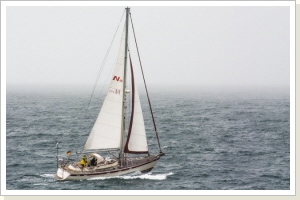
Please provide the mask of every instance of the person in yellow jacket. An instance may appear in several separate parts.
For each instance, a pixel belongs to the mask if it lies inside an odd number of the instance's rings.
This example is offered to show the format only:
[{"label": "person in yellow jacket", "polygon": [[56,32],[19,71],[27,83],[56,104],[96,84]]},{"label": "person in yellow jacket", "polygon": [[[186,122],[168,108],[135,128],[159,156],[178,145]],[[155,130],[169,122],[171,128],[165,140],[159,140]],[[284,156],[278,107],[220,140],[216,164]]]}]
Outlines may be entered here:
[{"label": "person in yellow jacket", "polygon": [[79,163],[83,166],[81,167],[85,167],[87,162],[87,161],[85,154],[82,158],[81,162]]}]

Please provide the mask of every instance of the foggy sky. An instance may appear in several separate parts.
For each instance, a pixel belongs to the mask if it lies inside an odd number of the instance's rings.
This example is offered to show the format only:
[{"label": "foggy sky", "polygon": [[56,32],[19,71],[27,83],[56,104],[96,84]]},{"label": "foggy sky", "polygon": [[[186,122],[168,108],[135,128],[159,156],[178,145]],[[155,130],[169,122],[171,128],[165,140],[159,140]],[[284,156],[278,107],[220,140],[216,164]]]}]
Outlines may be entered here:
[{"label": "foggy sky", "polygon": [[[196,6],[192,7],[131,7],[131,11],[148,86],[175,89],[175,88],[238,87],[289,87],[290,81],[290,41],[289,7],[250,6],[240,7],[236,6],[220,7]],[[124,11],[124,7],[7,7],[7,73],[6,77],[7,86],[21,87],[80,87],[84,86],[92,88],[103,59]]]}]

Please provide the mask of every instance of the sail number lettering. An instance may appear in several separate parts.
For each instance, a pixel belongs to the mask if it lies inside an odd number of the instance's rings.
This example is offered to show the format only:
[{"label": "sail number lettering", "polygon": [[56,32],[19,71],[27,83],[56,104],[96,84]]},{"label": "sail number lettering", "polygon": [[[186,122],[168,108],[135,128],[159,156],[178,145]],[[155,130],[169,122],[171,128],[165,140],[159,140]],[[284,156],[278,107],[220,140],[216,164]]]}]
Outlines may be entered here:
[{"label": "sail number lettering", "polygon": [[120,95],[121,94],[121,90],[117,89],[111,89],[108,91],[115,94],[119,94]]},{"label": "sail number lettering", "polygon": [[114,80],[121,82],[123,81],[120,77],[114,76],[113,79]]}]

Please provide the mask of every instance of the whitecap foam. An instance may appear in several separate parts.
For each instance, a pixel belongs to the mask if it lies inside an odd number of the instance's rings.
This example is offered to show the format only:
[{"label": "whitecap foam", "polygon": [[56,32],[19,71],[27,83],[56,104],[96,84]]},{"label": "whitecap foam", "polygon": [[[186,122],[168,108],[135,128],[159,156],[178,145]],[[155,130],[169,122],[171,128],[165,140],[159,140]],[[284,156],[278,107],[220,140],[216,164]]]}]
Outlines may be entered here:
[{"label": "whitecap foam", "polygon": [[39,176],[43,177],[48,178],[50,177],[53,178],[54,174],[43,174]]},{"label": "whitecap foam", "polygon": [[35,184],[32,185],[41,185],[43,186],[44,185],[49,185],[46,183],[39,183]]},{"label": "whitecap foam", "polygon": [[169,176],[175,174],[172,172],[170,172],[166,174],[154,174],[150,173],[144,174],[137,174],[139,175],[134,174],[121,176],[111,177],[102,177],[92,178],[88,180],[102,180],[111,179],[115,179],[115,178],[128,180],[133,179],[140,179],[157,180],[164,180]]}]

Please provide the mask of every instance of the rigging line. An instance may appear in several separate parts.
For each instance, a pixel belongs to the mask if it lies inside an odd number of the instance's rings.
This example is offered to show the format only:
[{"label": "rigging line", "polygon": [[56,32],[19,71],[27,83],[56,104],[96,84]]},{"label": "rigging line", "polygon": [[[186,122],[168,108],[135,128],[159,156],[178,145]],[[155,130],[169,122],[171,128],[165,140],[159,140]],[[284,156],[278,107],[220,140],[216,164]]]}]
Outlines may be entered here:
[{"label": "rigging line", "polygon": [[135,33],[132,20],[131,14],[130,12],[130,17],[133,33],[135,41],[137,51],[140,64],[142,74],[144,82],[144,84],[147,96],[150,109],[153,123],[156,136],[158,142],[159,150],[160,148],[160,153],[162,153],[162,151],[160,143],[158,136],[158,134],[155,122],[153,113],[151,105],[149,96],[147,88],[145,79],[144,75],[141,61],[139,52],[137,42]]},{"label": "rigging line", "polygon": [[90,104],[96,88],[97,84],[99,80],[105,64],[107,59],[112,46],[114,40],[118,30],[119,30],[119,27],[124,16],[125,11],[124,11],[121,18],[116,30],[112,40],[109,47],[107,51],[104,59],[102,63],[98,73],[97,76],[92,92],[88,105],[88,109],[90,105]]}]

